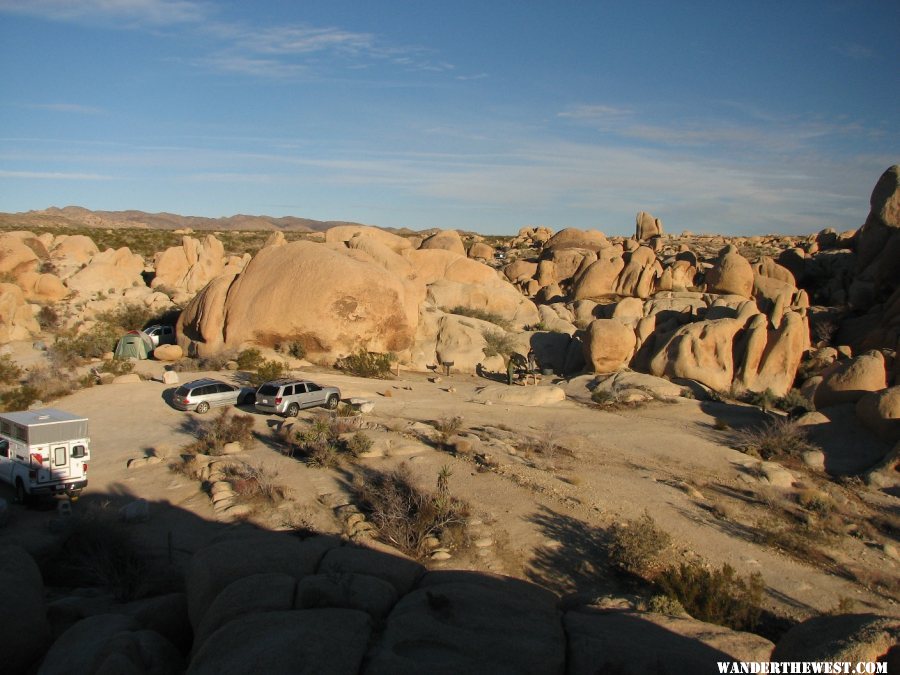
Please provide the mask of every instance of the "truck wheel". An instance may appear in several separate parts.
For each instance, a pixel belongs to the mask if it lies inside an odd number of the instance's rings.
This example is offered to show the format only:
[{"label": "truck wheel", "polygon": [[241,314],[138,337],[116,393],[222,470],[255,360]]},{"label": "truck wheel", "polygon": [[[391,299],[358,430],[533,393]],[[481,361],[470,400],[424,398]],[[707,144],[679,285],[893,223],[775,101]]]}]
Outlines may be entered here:
[{"label": "truck wheel", "polygon": [[327,409],[333,410],[337,408],[339,403],[339,397],[336,395],[330,395],[327,401]]},{"label": "truck wheel", "polygon": [[25,504],[28,496],[25,490],[24,485],[21,479],[16,479],[15,490],[15,501],[20,504]]},{"label": "truck wheel", "polygon": [[204,401],[199,403],[195,409],[196,413],[201,414],[207,413],[210,407],[209,403]]}]

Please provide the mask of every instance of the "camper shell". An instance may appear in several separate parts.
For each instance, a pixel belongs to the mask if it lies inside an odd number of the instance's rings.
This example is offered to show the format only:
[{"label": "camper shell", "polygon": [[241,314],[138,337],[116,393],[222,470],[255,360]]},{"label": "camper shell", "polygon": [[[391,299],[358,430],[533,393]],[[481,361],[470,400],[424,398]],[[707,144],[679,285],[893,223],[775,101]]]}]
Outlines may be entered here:
[{"label": "camper shell", "polygon": [[52,408],[27,411],[0,413],[0,481],[7,482],[15,488],[17,497],[21,502],[31,495],[48,495],[65,493],[75,497],[87,486],[87,474],[90,449],[87,417]]}]

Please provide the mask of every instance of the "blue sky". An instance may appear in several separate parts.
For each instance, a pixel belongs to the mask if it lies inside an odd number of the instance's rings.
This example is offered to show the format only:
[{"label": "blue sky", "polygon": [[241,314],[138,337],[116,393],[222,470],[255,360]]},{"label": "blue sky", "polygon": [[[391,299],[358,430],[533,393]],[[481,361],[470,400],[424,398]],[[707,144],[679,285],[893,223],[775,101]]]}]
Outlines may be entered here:
[{"label": "blue sky", "polygon": [[885,168],[900,161],[898,1],[744,2],[608,2],[320,0],[0,0],[0,211],[14,212],[73,204],[104,210],[134,209],[216,217],[244,213],[355,221],[390,227],[467,229],[503,235],[527,225],[594,227],[613,235],[631,233],[637,210],[651,211],[669,231],[721,232],[730,234],[809,233],[830,226],[845,230],[863,223],[872,187]]}]

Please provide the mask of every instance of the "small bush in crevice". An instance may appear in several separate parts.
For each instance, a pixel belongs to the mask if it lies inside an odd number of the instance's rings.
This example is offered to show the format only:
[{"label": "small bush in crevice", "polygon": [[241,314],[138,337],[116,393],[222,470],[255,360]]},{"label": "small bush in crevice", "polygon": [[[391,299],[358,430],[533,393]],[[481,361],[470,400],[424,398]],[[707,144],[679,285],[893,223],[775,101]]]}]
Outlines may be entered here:
[{"label": "small bush in crevice", "polygon": [[434,425],[438,433],[438,442],[442,445],[446,445],[451,437],[459,433],[463,425],[463,418],[459,416],[447,417],[442,418]]},{"label": "small bush in crevice", "polygon": [[611,528],[608,552],[610,562],[620,570],[640,577],[651,578],[660,566],[660,555],[671,545],[671,537],[658,526],[646,510],[640,518],[615,525]]},{"label": "small bush in crevice", "polygon": [[235,360],[239,369],[242,370],[256,370],[265,362],[259,350],[254,348],[248,348],[239,352]]},{"label": "small bush in crevice", "polygon": [[224,471],[226,479],[231,483],[240,502],[258,506],[270,506],[280,504],[286,497],[288,492],[285,487],[277,483],[278,471],[269,468],[264,464],[257,465],[241,462],[227,465]]},{"label": "small bush in crevice", "polygon": [[779,418],[769,422],[760,428],[743,432],[738,440],[738,449],[745,453],[767,460],[777,457],[788,457],[799,458],[803,452],[820,449],[807,440],[805,430],[794,421],[788,418]]},{"label": "small bush in crevice", "polygon": [[362,349],[356,353],[341,358],[336,361],[334,367],[348,374],[360,377],[383,379],[390,377],[391,373],[391,365],[395,358],[392,354],[369,352]]},{"label": "small bush in crevice", "polygon": [[353,484],[354,493],[362,508],[367,511],[369,520],[376,527],[379,539],[415,557],[423,557],[426,552],[425,540],[432,536],[446,542],[459,542],[465,540],[465,526],[470,510],[468,504],[452,495],[450,491],[449,480],[452,475],[448,467],[443,467],[438,476],[436,492],[432,493],[419,488],[414,484],[408,465],[402,464],[390,473],[373,472],[365,476],[358,476]]},{"label": "small bush in crevice", "polygon": [[464,306],[456,306],[446,311],[451,314],[469,317],[495,324],[505,330],[510,330],[512,326],[511,322],[499,314],[485,309],[481,309]]},{"label": "small bush in crevice", "polygon": [[740,577],[732,567],[727,564],[718,569],[710,569],[702,565],[683,563],[677,567],[670,567],[656,577],[655,583],[667,597],[677,601],[695,619],[729,627],[735,630],[750,631],[755,629],[762,613],[761,604],[765,586],[761,574],[756,572],[745,578]]},{"label": "small bush in crevice", "polygon": [[99,372],[110,373],[116,376],[132,373],[134,365],[131,361],[115,358],[104,362],[98,369]]},{"label": "small bush in crevice", "polygon": [[42,330],[54,330],[58,328],[60,324],[60,317],[56,309],[49,305],[45,305],[40,308],[36,317],[38,323]]}]

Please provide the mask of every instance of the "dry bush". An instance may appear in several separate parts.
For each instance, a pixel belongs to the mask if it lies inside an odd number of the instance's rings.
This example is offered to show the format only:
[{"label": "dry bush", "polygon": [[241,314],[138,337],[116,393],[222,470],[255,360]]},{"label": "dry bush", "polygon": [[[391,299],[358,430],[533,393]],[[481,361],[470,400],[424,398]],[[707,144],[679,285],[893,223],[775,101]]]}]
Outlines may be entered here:
[{"label": "dry bush", "polygon": [[824,515],[833,511],[835,507],[835,503],[831,496],[820,490],[810,488],[802,490],[797,494],[797,500],[799,505],[805,509]]},{"label": "dry bush", "polygon": [[509,334],[500,331],[490,330],[482,331],[482,335],[485,340],[486,344],[483,348],[483,352],[486,357],[501,356],[506,360],[516,349],[518,344],[514,338]]},{"label": "dry bush", "polygon": [[488,310],[468,307],[459,305],[450,309],[447,313],[473,318],[495,324],[505,330],[512,330],[512,323],[499,314]]},{"label": "dry bush", "polygon": [[727,563],[719,569],[710,569],[699,564],[683,563],[677,567],[671,567],[663,571],[654,581],[666,596],[676,601],[693,617],[702,621],[726,626],[735,630],[752,631],[756,626],[762,613],[761,604],[765,585],[760,573],[756,572],[743,579]]},{"label": "dry bush", "polygon": [[446,445],[451,437],[459,433],[463,426],[463,418],[460,416],[454,416],[452,417],[444,417],[437,421],[434,426],[438,433],[438,442],[442,445]]},{"label": "dry bush", "polygon": [[130,361],[118,358],[114,358],[103,362],[97,370],[100,372],[110,373],[116,376],[132,373],[135,365]]},{"label": "dry bush", "polygon": [[230,410],[225,407],[218,415],[200,422],[197,432],[198,439],[185,448],[188,452],[212,455],[221,455],[225,444],[238,441],[246,450],[253,440],[253,417],[250,415],[232,414]]},{"label": "dry bush", "polygon": [[452,495],[449,486],[450,470],[445,466],[438,475],[437,490],[432,493],[419,488],[414,484],[408,465],[402,464],[390,473],[373,472],[366,477],[359,476],[354,482],[353,489],[358,502],[368,513],[368,517],[377,530],[379,539],[415,557],[422,557],[426,554],[425,540],[429,537],[436,537],[444,541],[459,541],[464,539],[465,526],[470,510],[468,504]]},{"label": "dry bush", "polygon": [[782,417],[771,421],[759,428],[742,432],[738,440],[738,449],[748,454],[767,460],[773,458],[786,457],[799,458],[803,452],[820,449],[807,440],[805,429],[789,418]]},{"label": "dry bush", "polygon": [[611,528],[608,549],[609,560],[614,566],[623,571],[634,575],[647,578],[652,577],[659,567],[661,553],[671,545],[671,536],[658,527],[646,510],[639,519],[628,521],[622,524],[616,524]]},{"label": "dry bush", "polygon": [[115,326],[105,322],[100,321],[89,330],[80,334],[72,332],[58,335],[55,342],[48,350],[51,362],[60,367],[69,367],[82,364],[93,358],[101,358],[105,353],[113,351],[120,337],[122,331]]},{"label": "dry bush", "polygon": [[264,360],[257,366],[257,371],[249,373],[249,381],[253,386],[257,387],[268,381],[276,380],[284,376],[288,371],[286,365],[280,361]]},{"label": "dry bush", "polygon": [[359,457],[364,453],[369,451],[373,445],[372,439],[362,431],[357,431],[351,438],[346,441],[346,445],[347,451],[355,457]]},{"label": "dry bush", "polygon": [[277,470],[271,469],[262,463],[255,465],[242,462],[228,465],[224,471],[225,477],[231,484],[240,501],[244,503],[271,505],[277,505],[287,497],[288,489],[277,482],[278,474]]}]

